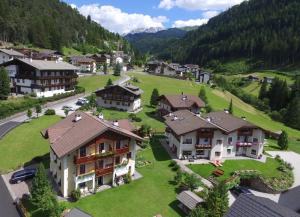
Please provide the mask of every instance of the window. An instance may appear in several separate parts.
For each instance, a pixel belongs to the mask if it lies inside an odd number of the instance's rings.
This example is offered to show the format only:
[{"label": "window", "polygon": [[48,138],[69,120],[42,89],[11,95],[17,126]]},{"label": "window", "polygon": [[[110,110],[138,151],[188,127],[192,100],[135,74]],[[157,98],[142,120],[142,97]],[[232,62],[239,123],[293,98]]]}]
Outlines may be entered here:
[{"label": "window", "polygon": [[110,101],[110,104],[112,104],[112,101]]},{"label": "window", "polygon": [[251,155],[256,155],[257,153],[258,152],[254,149],[251,150]]},{"label": "window", "polygon": [[208,142],[208,138],[205,138],[204,141],[206,144]]},{"label": "window", "polygon": [[222,156],[221,155],[221,152],[215,152],[215,156],[218,157]]},{"label": "window", "polygon": [[258,142],[258,138],[253,138],[253,142],[256,143]]},{"label": "window", "polygon": [[196,153],[196,155],[204,155],[205,153],[205,151],[203,150],[197,150]]},{"label": "window", "polygon": [[233,139],[231,138],[233,137],[229,137],[228,140],[228,144],[232,144]]},{"label": "window", "polygon": [[80,174],[85,174],[85,164],[81,164],[80,167]]},{"label": "window", "polygon": [[80,150],[80,157],[85,157],[86,155],[86,148],[85,147],[81,147]]},{"label": "window", "polygon": [[217,140],[216,144],[217,142],[217,145],[221,145],[222,144],[222,140]]},{"label": "window", "polygon": [[192,144],[192,138],[186,138],[183,142],[183,144]]},{"label": "window", "polygon": [[118,141],[116,141],[116,149],[120,149],[121,147],[121,143],[118,139]]},{"label": "window", "polygon": [[117,156],[115,159],[115,163],[116,165],[120,164],[120,156]]},{"label": "window", "polygon": [[99,144],[99,152],[101,153],[105,148],[105,144],[104,143],[100,143],[102,144]]},{"label": "window", "polygon": [[105,99],[104,101],[105,105],[107,102]]},{"label": "window", "polygon": [[182,151],[182,155],[187,156],[192,155],[192,151]]},{"label": "window", "polygon": [[227,154],[230,155],[232,150],[231,149],[227,149]]},{"label": "window", "polygon": [[84,181],[83,183],[81,183],[79,184],[79,188],[84,188],[86,185]]},{"label": "window", "polygon": [[132,156],[130,155],[132,155],[130,151],[128,154],[127,152],[127,159],[131,159]]}]

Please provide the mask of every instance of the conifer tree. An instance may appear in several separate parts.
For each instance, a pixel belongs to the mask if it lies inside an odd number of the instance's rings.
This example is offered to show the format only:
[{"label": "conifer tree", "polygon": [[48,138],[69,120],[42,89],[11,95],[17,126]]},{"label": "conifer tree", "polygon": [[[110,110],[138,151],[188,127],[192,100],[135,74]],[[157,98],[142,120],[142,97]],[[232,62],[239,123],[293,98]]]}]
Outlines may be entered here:
[{"label": "conifer tree", "polygon": [[159,93],[157,88],[154,88],[151,95],[150,104],[152,106],[157,106],[158,104]]},{"label": "conifer tree", "polygon": [[286,131],[282,131],[281,135],[279,137],[278,142],[278,146],[279,146],[281,150],[287,150],[288,148],[288,133],[287,135]]},{"label": "conifer tree", "polygon": [[228,108],[228,112],[231,114],[233,114],[233,102],[231,98],[231,100]]},{"label": "conifer tree", "polygon": [[111,79],[112,78],[109,78],[106,84],[106,87],[113,85],[113,83]]},{"label": "conifer tree", "polygon": [[1,67],[0,70],[0,100],[6,100],[10,93],[10,81],[7,70],[3,67]]}]

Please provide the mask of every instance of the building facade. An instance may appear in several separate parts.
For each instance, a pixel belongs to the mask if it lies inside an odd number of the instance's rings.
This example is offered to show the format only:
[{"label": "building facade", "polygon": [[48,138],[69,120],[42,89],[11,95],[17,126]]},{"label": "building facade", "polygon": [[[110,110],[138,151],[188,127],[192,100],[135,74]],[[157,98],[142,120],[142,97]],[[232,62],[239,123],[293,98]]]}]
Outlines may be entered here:
[{"label": "building facade", "polygon": [[0,49],[0,64],[10,61],[16,58],[21,58],[19,59],[25,58],[24,54],[21,53],[12,49]]},{"label": "building facade", "polygon": [[138,110],[142,107],[141,95],[143,92],[139,87],[133,86],[129,84],[124,84],[126,85],[112,85],[96,91],[97,103],[98,106],[106,108],[113,108],[124,111],[133,112],[137,111]]},{"label": "building facade", "polygon": [[74,56],[70,58],[70,60],[71,64],[78,67],[80,72],[85,73],[96,73],[97,69],[96,61],[94,59],[82,56]]},{"label": "building facade", "polygon": [[237,156],[246,156],[252,158],[258,158],[262,155],[265,137],[264,130],[250,123],[243,119],[235,117],[225,112],[213,112],[208,114],[204,117],[200,117],[187,110],[181,110],[165,116],[167,128],[166,129],[166,134],[167,142],[171,150],[180,159],[195,158],[213,160],[220,160],[228,158],[233,158]]},{"label": "building facade", "polygon": [[37,97],[50,97],[56,94],[60,94],[75,90],[75,86],[77,83],[77,73],[76,75],[77,68],[65,62],[53,61],[36,60],[28,59],[14,59],[14,60],[1,64],[8,70],[11,81],[14,91],[18,94],[30,94],[35,93]]},{"label": "building facade", "polygon": [[75,112],[57,124],[43,132],[44,136],[49,139],[50,145],[50,171],[63,196],[68,197],[74,189],[79,189],[83,192],[94,192],[103,185],[107,185],[118,186],[124,182],[124,177],[129,175],[133,176],[135,172],[136,143],[143,140],[128,129],[123,128],[117,124],[118,122],[111,123],[106,121],[82,112]]},{"label": "building facade", "polygon": [[205,104],[199,97],[191,95],[186,95],[182,93],[181,95],[163,95],[159,97],[159,102],[157,107],[158,113],[160,116],[164,116],[170,113],[180,110],[188,110],[196,114],[200,114],[200,109],[205,107]]}]

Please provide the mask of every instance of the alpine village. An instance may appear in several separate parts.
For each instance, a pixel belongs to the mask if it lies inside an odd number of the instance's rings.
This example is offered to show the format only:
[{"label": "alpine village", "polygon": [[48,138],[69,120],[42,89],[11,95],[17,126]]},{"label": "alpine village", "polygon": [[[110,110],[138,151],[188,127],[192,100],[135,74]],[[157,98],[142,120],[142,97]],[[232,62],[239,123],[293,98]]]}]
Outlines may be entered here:
[{"label": "alpine village", "polygon": [[300,217],[300,0],[143,0],[0,0],[0,217]]}]

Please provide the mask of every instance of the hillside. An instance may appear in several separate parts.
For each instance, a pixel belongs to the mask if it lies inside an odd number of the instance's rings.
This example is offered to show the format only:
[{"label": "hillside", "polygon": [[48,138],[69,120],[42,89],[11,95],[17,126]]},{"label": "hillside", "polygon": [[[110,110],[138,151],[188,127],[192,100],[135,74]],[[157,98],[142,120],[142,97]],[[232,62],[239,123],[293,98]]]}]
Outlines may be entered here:
[{"label": "hillside", "polygon": [[104,50],[109,50],[116,49],[119,41],[125,51],[130,48],[127,42],[118,35],[110,32],[91,20],[89,17],[87,18],[79,14],[77,10],[73,9],[67,4],[58,0],[32,0],[28,1],[20,0],[0,0],[0,40],[7,41],[15,43],[28,44],[39,47],[60,50],[64,47],[76,47],[76,49],[83,51],[89,51],[95,47]]},{"label": "hillside", "polygon": [[125,37],[139,52],[144,53],[157,54],[164,57],[164,58],[168,58],[169,54],[167,52],[169,44],[170,46],[175,41],[178,39],[182,38],[186,35],[187,31],[187,30],[184,29],[173,28],[165,30],[159,31],[155,33],[148,33],[146,32],[131,34],[126,35]]},{"label": "hillside", "polygon": [[[249,0],[231,8],[210,20],[207,24],[200,27],[196,30],[188,32],[184,38],[179,40],[168,46],[166,53],[173,54],[173,61],[186,62],[190,62],[204,65],[214,60],[224,61],[239,58],[245,58],[253,60],[256,64],[256,67],[287,65],[293,64],[300,61],[300,38],[299,34],[300,16],[300,1],[296,0]],[[159,56],[160,53],[154,53]]]}]

